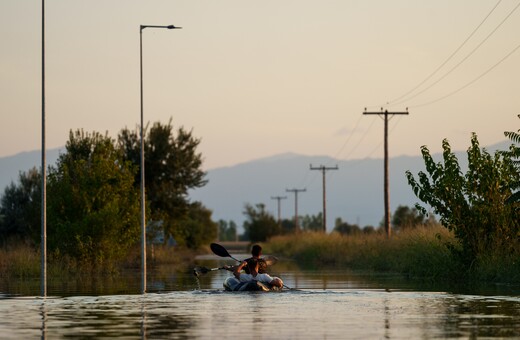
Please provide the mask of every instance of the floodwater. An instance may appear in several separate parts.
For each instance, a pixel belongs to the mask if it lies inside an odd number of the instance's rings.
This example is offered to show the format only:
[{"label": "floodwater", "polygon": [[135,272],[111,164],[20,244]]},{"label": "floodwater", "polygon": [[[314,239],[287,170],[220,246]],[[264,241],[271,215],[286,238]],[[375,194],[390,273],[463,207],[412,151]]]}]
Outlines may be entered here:
[{"label": "floodwater", "polygon": [[[49,297],[38,298],[38,282],[28,283],[0,282],[0,339],[52,339],[74,337],[84,338],[169,339],[213,338],[290,339],[420,339],[443,338],[520,338],[520,287],[502,286],[474,287],[434,287],[410,282],[402,278],[344,271],[299,270],[295,265],[279,263],[271,268],[271,272],[282,277],[290,290],[266,293],[232,293],[223,291],[222,282],[230,273],[223,271],[215,271],[195,277],[189,267],[182,273],[165,270],[151,272],[148,279],[149,293],[138,295],[140,278],[138,273],[121,277],[117,280],[95,280],[91,282],[54,282],[48,287]],[[196,264],[211,268],[221,266],[224,262],[202,257]]]}]

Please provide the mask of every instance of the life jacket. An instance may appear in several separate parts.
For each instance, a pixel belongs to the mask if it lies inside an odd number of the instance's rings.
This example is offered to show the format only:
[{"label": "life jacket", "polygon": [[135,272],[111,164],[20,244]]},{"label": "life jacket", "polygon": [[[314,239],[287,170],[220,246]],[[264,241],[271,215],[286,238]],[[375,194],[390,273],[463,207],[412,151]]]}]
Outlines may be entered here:
[{"label": "life jacket", "polygon": [[[267,273],[267,264],[265,260],[261,258],[259,258],[258,260],[257,258],[258,266],[258,273],[263,274],[263,273]],[[250,274],[250,272],[248,266],[246,266],[245,265],[244,270],[247,273],[245,274]],[[244,260],[247,261],[249,264],[249,260],[250,260],[254,259],[252,257]]]}]

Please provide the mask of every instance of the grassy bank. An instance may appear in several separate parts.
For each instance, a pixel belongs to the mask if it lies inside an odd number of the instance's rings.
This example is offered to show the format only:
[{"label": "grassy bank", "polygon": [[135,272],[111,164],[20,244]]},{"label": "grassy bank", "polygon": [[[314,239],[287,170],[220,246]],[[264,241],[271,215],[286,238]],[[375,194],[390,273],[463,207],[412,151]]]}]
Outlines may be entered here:
[{"label": "grassy bank", "polygon": [[[140,248],[138,246],[122,261],[99,264],[84,262],[62,255],[49,253],[47,257],[47,273],[48,277],[61,277],[82,275],[89,276],[93,273],[105,275],[117,274],[127,269],[140,268],[141,264]],[[24,244],[18,244],[16,245],[0,248],[0,277],[9,278],[38,278],[40,275],[41,261],[40,250]],[[187,264],[193,263],[196,254],[200,253],[209,252],[209,249],[202,249],[198,252],[188,249],[183,249],[157,246],[152,250],[151,246],[148,248],[147,257],[148,266],[152,267],[157,266],[168,265],[179,270],[184,270]]]},{"label": "grassy bank", "polygon": [[520,283],[520,261],[505,260],[499,257],[489,256],[470,266],[463,266],[445,244],[451,244],[456,247],[458,242],[451,233],[444,227],[431,227],[429,228],[419,228],[396,233],[388,240],[384,234],[363,234],[348,236],[343,236],[339,234],[303,233],[296,235],[282,236],[273,238],[265,246],[265,251],[277,255],[295,259],[300,263],[319,266],[346,268],[384,272],[400,273],[411,278],[434,281],[455,280],[473,280],[489,282]]}]

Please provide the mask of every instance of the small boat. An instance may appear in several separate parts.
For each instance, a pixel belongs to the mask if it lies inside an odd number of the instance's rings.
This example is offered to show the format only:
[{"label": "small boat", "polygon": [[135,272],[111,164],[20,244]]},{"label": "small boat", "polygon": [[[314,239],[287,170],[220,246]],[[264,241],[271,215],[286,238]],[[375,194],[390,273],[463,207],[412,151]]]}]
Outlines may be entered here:
[{"label": "small boat", "polygon": [[236,292],[241,291],[261,291],[266,292],[273,291],[277,291],[281,290],[281,288],[267,284],[257,281],[241,282],[234,277],[227,277],[223,283],[223,285],[226,291],[232,291]]}]

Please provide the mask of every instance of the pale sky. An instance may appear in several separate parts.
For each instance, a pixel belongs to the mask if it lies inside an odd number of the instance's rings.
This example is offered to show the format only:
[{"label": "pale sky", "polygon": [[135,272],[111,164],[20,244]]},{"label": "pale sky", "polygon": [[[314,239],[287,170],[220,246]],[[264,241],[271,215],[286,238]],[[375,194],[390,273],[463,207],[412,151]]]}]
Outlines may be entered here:
[{"label": "pale sky", "polygon": [[[477,132],[482,146],[505,140],[503,131],[518,131],[520,107],[520,48],[511,54],[520,44],[520,1],[503,0],[484,22],[498,1],[336,0],[266,0],[262,1],[216,0],[46,0],[46,52],[47,148],[56,148],[65,145],[70,129],[106,132],[115,137],[123,127],[136,128],[140,118],[139,85],[139,24],[183,26],[182,30],[147,29],[143,31],[145,108],[145,121],[167,123],[172,116],[174,125],[191,129],[202,141],[199,151],[205,156],[205,170],[287,152],[309,155],[325,155],[342,159],[382,157],[383,121],[376,116],[361,116],[365,107],[376,111],[383,103],[392,102],[426,80],[412,95],[422,92],[413,98],[388,106],[388,110],[403,111],[407,106],[411,115],[391,120],[390,155],[418,155],[421,145],[428,145],[432,151],[440,151],[442,138],[448,138],[455,150],[469,147],[471,131]],[[41,0],[0,0],[0,158],[41,147]],[[463,42],[483,23],[462,47]],[[428,79],[446,60],[446,64]]]}]

